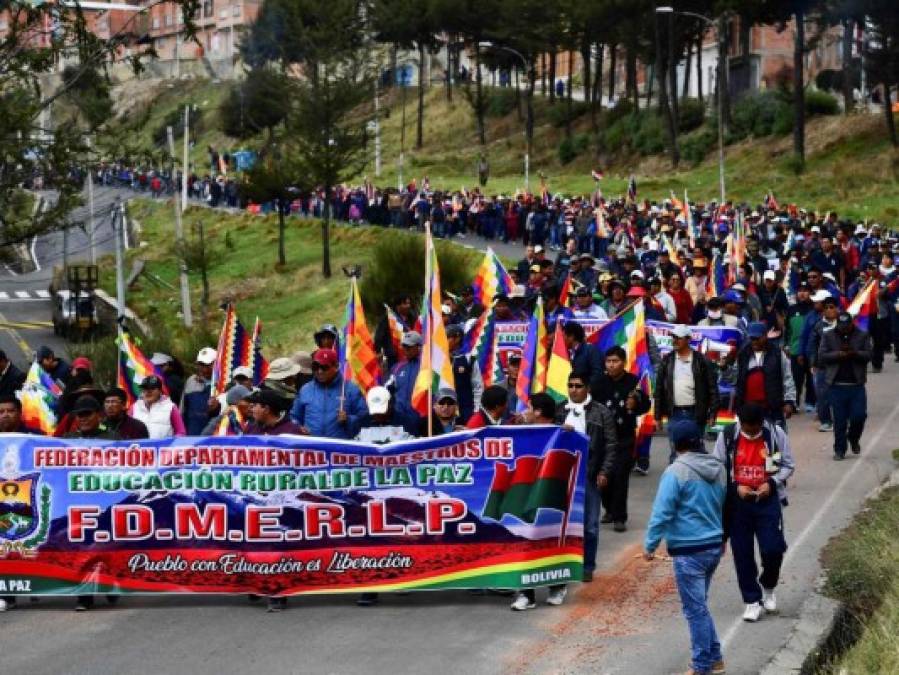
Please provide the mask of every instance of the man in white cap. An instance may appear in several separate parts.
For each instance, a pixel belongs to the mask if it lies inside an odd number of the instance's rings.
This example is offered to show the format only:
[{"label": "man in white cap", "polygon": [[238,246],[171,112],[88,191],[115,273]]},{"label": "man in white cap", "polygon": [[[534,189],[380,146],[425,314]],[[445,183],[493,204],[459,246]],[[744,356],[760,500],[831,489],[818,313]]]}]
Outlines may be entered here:
[{"label": "man in white cap", "polygon": [[151,362],[161,374],[168,390],[170,399],[177,405],[180,405],[181,400],[184,387],[184,372],[182,364],[170,355],[156,351],[151,358]]},{"label": "man in white cap", "polygon": [[389,390],[382,386],[375,386],[370,389],[366,396],[366,402],[368,410],[368,419],[354,440],[380,445],[415,438],[401,426],[392,425],[392,414],[390,409],[391,397]]},{"label": "man in white cap", "polygon": [[196,436],[201,434],[211,418],[218,414],[220,410],[220,405],[217,399],[211,395],[211,382],[213,367],[217,358],[217,351],[210,347],[204,347],[198,353],[196,361],[196,373],[188,378],[185,384],[180,409],[188,436]]},{"label": "man in white cap", "polygon": [[762,308],[761,320],[765,322],[769,329],[774,328],[779,332],[783,332],[786,314],[789,308],[789,303],[784,290],[778,283],[777,273],[770,269],[763,272],[763,282],[762,287],[758,289],[758,295]]}]

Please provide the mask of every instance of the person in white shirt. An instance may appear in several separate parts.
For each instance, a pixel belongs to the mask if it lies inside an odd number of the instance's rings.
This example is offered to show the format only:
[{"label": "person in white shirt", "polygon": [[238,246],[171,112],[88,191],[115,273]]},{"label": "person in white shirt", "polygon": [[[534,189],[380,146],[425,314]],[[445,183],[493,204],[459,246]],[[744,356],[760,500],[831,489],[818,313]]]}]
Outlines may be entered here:
[{"label": "person in white shirt", "polygon": [[390,424],[392,416],[390,405],[391,396],[387,387],[377,386],[371,388],[366,396],[369,418],[368,423],[360,429],[359,433],[354,440],[379,445],[415,438],[401,426],[395,426]]},{"label": "person in white shirt", "polygon": [[674,322],[676,319],[676,306],[672,297],[664,288],[663,281],[660,276],[655,276],[650,279],[650,290],[653,297],[662,309],[668,322]]},{"label": "person in white shirt", "polygon": [[582,286],[577,291],[575,295],[575,300],[576,304],[573,309],[574,317],[582,319],[588,319],[604,321],[608,321],[608,316],[604,309],[595,303],[589,289]]}]

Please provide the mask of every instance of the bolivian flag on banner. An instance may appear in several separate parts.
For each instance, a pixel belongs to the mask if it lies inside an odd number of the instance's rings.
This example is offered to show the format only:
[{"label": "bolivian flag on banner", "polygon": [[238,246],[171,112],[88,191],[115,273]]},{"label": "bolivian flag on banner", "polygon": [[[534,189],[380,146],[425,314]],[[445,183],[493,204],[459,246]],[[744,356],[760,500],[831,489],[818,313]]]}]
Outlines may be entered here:
[{"label": "bolivian flag on banner", "polygon": [[543,457],[533,456],[524,456],[517,458],[513,467],[498,461],[494,466],[494,476],[482,516],[499,521],[507,514],[515,517],[524,522],[531,524],[535,522],[538,510],[542,508],[553,509],[567,513],[570,507],[574,474],[578,465],[578,453],[551,448]]}]

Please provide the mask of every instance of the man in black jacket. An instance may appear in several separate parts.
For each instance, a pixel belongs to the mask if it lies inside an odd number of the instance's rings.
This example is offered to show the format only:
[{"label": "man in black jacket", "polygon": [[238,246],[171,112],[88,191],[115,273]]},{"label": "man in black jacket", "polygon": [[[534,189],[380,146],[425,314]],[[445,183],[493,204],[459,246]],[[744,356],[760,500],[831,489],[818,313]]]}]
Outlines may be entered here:
[{"label": "man in black jacket", "polygon": [[21,389],[27,376],[11,362],[4,351],[0,349],[0,396],[9,396]]},{"label": "man in black jacket", "polygon": [[616,428],[614,416],[604,405],[592,399],[588,387],[589,377],[574,370],[568,377],[568,401],[560,404],[556,414],[556,423],[567,429],[578,431],[587,435],[590,441],[585,490],[584,519],[584,582],[592,581],[595,568],[598,542],[601,491],[608,487],[609,477],[615,474],[618,460]]},{"label": "man in black jacket", "polygon": [[744,403],[756,403],[764,409],[766,420],[785,428],[786,422],[795,410],[796,398],[796,390],[789,359],[779,346],[768,341],[768,327],[763,322],[754,322],[749,325],[747,332],[749,341],[741,347],[737,355],[737,371],[735,393],[735,408],[740,409]]},{"label": "man in black jacket", "polygon": [[579,372],[587,377],[587,383],[592,389],[598,380],[604,369],[601,355],[595,346],[587,343],[584,328],[575,321],[567,321],[562,328],[565,345],[569,353],[572,372]]},{"label": "man in black jacket", "polygon": [[618,464],[615,471],[609,478],[608,488],[602,492],[602,502],[605,513],[601,522],[606,523],[613,522],[616,533],[626,531],[629,478],[635,462],[635,440],[638,415],[648,412],[650,408],[650,399],[640,390],[638,376],[626,371],[626,352],[619,346],[613,346],[605,352],[605,371],[599,378],[591,393],[592,398],[608,408],[614,417],[616,427]]},{"label": "man in black jacket", "polygon": [[844,459],[848,439],[853,454],[860,454],[860,440],[867,415],[866,402],[866,368],[872,353],[872,342],[869,334],[855,326],[852,316],[846,312],[840,312],[834,329],[823,333],[818,355],[818,364],[825,369],[825,379],[828,386],[834,421],[834,459],[838,461]]},{"label": "man in black jacket", "polygon": [[[690,343],[691,331],[688,325],[679,324],[671,331],[674,349],[663,358],[655,381],[655,406],[654,415],[660,424],[666,417],[669,424],[678,419],[693,419],[701,428],[716,416],[719,404],[716,370],[708,358],[692,349]],[[670,461],[674,461],[675,453],[672,445]]]}]

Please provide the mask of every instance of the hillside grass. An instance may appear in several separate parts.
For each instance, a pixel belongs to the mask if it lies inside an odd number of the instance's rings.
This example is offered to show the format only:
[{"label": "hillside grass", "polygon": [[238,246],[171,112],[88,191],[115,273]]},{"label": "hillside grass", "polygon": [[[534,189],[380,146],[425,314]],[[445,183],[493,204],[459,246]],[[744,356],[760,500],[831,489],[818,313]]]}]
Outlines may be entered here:
[{"label": "hillside grass", "polygon": [[[773,136],[742,141],[726,147],[726,182],[728,198],[758,204],[768,190],[773,190],[781,204],[794,203],[815,211],[833,210],[857,221],[879,221],[895,226],[899,218],[899,203],[895,196],[899,183],[899,153],[889,145],[880,113],[810,118],[807,127],[807,159],[804,172],[798,175],[793,168],[791,136]],[[369,161],[362,173],[381,186],[397,186],[400,151],[404,149],[404,182],[429,177],[432,187],[452,190],[477,185],[476,166],[482,150],[478,142],[474,115],[461,90],[456,88],[452,104],[446,100],[443,86],[433,86],[426,91],[423,147],[416,149],[417,87],[405,90],[405,138],[403,142],[403,92],[399,88],[381,94],[382,175],[374,177],[374,142],[370,144]],[[589,174],[594,167],[603,169],[606,176],[601,186],[607,196],[623,195],[631,173],[637,178],[639,198],[663,199],[673,190],[680,198],[686,188],[691,199],[705,201],[718,197],[718,167],[715,146],[705,160],[692,167],[685,161],[674,171],[665,156],[618,158],[615,164],[603,166],[590,139],[590,118],[587,112],[573,120],[573,134],[586,146],[570,163],[560,164],[558,148],[565,136],[564,126],[557,126],[559,111],[551,111],[549,101],[538,94],[535,100],[535,134],[530,166],[530,190],[540,190],[540,173],[544,174],[550,191],[568,196],[590,194],[596,187]],[[149,102],[137,106],[128,117],[134,125],[141,120],[140,110],[144,110],[145,122],[130,134],[140,146],[152,146],[151,135],[170,112],[188,102],[204,109],[201,131],[191,151],[192,166],[202,174],[208,172],[206,148],[211,145],[222,151],[259,146],[257,138],[241,143],[224,135],[218,123],[218,110],[229,84],[195,80],[183,82],[156,84]],[[492,173],[486,190],[491,194],[511,194],[524,187],[525,126],[513,104],[507,116],[487,118],[487,155]],[[487,96],[499,95],[488,87]],[[556,109],[566,102],[556,101]]]},{"label": "hillside grass", "polygon": [[[183,217],[185,238],[195,240],[201,221],[210,258],[209,271],[210,298],[203,322],[202,287],[199,271],[194,268],[189,274],[193,311],[198,328],[187,332],[181,319],[178,260],[174,242],[174,211],[172,201],[141,199],[130,202],[128,214],[140,224],[139,244],[127,252],[126,271],[138,257],[145,261],[145,270],[173,287],[168,289],[142,274],[127,292],[126,303],[154,330],[153,345],[166,341],[171,353],[188,354],[195,346],[197,332],[217,336],[222,320],[221,303],[232,300],[246,329],[251,331],[256,315],[262,322],[266,358],[271,359],[311,347],[313,334],[324,322],[342,326],[349,284],[341,269],[344,265],[362,265],[364,275],[370,272],[377,246],[420,235],[373,226],[332,225],[330,235],[332,275],[328,280],[322,276],[322,236],[320,220],[292,217],[286,220],[286,264],[282,267],[277,264],[278,217],[216,211],[202,207],[190,207]],[[101,262],[101,286],[114,297],[115,293],[114,263],[109,256]],[[482,253],[454,247],[473,278]],[[366,316],[372,328],[378,316]],[[439,241],[438,248],[454,245]]]},{"label": "hillside grass", "polygon": [[[846,613],[830,643],[831,648],[816,672],[842,674],[883,674],[899,672],[899,641],[896,636],[899,619],[899,541],[895,535],[899,530],[899,487],[894,486],[885,490],[868,504],[851,526],[829,544],[823,556],[827,572],[825,592],[843,603]],[[899,451],[894,451],[894,457],[899,458]]]}]

